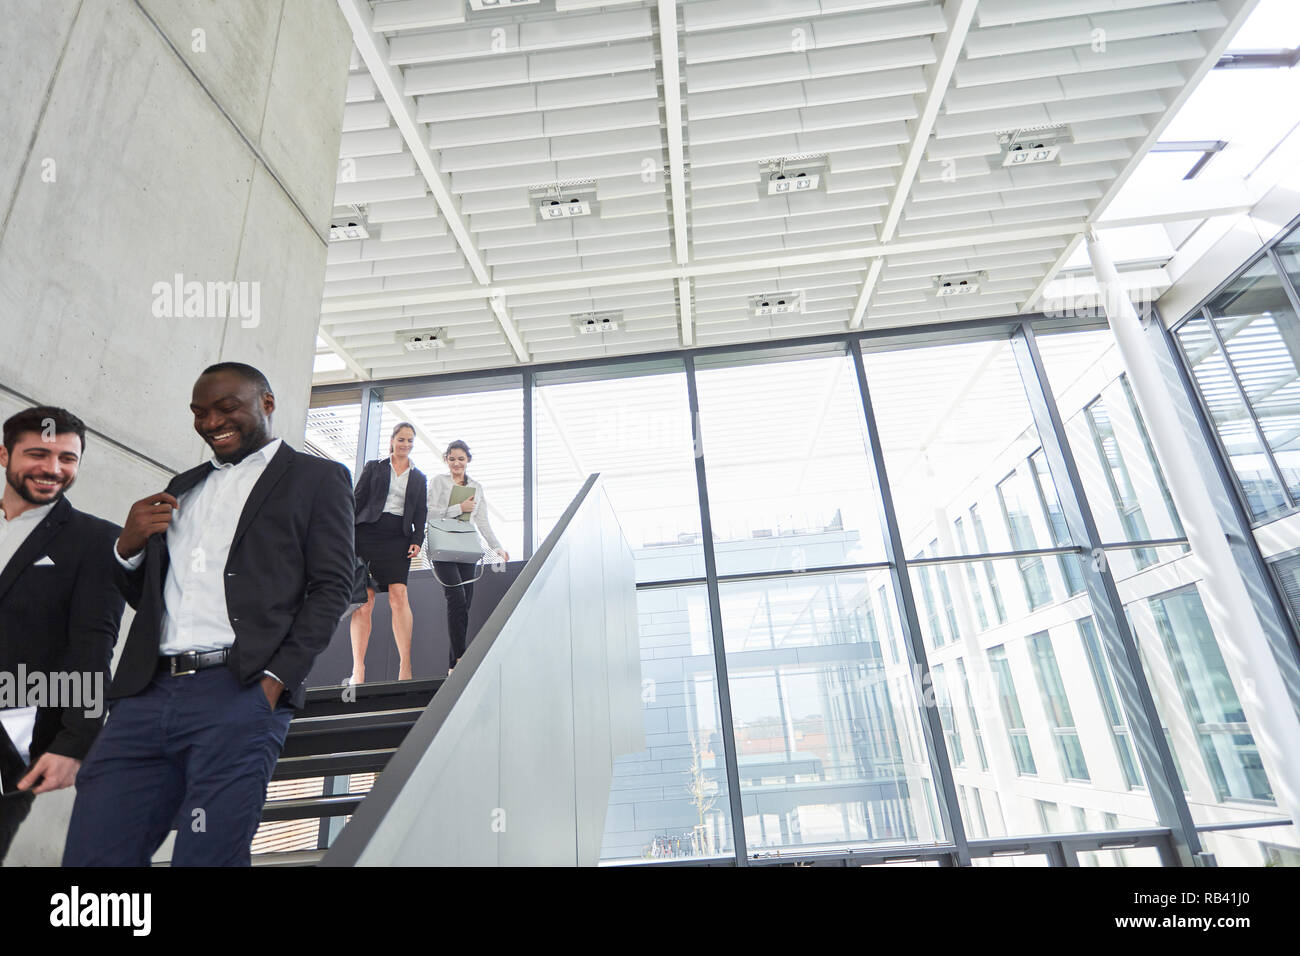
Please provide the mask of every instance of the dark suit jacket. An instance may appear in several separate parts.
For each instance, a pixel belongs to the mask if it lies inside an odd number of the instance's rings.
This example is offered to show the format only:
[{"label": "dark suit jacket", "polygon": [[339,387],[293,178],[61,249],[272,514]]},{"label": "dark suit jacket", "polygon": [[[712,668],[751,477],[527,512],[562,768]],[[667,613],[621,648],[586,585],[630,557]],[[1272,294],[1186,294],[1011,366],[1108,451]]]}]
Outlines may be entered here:
[{"label": "dark suit jacket", "polygon": [[[354,493],[355,501],[356,525],[378,521],[387,499],[391,477],[389,457],[366,463]],[[408,543],[419,546],[423,544],[427,520],[427,501],[428,481],[425,475],[411,464],[404,505],[403,526],[408,536]]]},{"label": "dark suit jacket", "polygon": [[[353,505],[348,470],[337,462],[299,452],[283,442],[253,487],[239,519],[223,573],[228,614],[235,637],[228,665],[242,685],[258,681],[266,669],[285,682],[284,697],[300,708],[305,698],[304,682],[315,658],[326,646],[351,598],[354,567]],[[131,573],[114,561],[119,586],[136,613],[108,695],[112,698],[129,697],[147,687],[157,670],[164,613],[163,591],[170,558],[164,533],[149,536],[142,565]],[[177,475],[165,489],[176,497],[196,486],[214,471],[210,462]]]},{"label": "dark suit jacket", "polygon": [[[101,673],[100,695],[104,689],[123,611],[123,600],[115,585],[112,549],[121,530],[114,524],[77,510],[64,498],[59,500],[41,523],[34,528],[6,566],[0,570],[0,670],[16,675],[19,663],[29,672]],[[46,751],[79,759],[84,758],[99,731],[103,717],[87,718],[84,707],[63,708],[40,707],[37,711],[30,752],[31,762]],[[35,564],[47,556],[54,564]]]}]

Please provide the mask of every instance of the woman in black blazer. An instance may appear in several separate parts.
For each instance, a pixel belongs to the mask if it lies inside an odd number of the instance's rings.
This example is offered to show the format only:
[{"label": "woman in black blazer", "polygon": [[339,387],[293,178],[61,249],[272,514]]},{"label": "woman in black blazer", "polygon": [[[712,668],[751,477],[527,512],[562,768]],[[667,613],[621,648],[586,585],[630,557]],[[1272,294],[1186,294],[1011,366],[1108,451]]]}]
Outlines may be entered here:
[{"label": "woman in black blazer", "polygon": [[345,683],[363,683],[365,679],[365,657],[370,634],[375,591],[388,591],[394,636],[399,655],[399,680],[412,679],[411,647],[413,620],[406,587],[411,562],[423,544],[427,515],[427,478],[409,461],[416,434],[411,423],[401,422],[394,429],[390,438],[390,453],[388,457],[367,463],[355,488],[355,540],[357,556],[368,562],[370,576],[366,603],[354,612],[350,624],[353,659],[352,674]]}]

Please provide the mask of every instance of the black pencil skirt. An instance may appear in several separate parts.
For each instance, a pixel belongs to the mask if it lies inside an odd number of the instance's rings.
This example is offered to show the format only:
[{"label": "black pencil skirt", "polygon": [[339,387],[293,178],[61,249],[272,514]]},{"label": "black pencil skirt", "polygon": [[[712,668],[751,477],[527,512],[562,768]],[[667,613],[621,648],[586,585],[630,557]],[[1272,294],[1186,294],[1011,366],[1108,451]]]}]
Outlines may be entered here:
[{"label": "black pencil skirt", "polygon": [[410,542],[403,530],[403,520],[401,516],[384,512],[376,522],[357,525],[355,529],[355,544],[357,556],[368,563],[371,577],[370,585],[377,591],[387,591],[391,584],[407,585],[411,559],[407,556]]}]

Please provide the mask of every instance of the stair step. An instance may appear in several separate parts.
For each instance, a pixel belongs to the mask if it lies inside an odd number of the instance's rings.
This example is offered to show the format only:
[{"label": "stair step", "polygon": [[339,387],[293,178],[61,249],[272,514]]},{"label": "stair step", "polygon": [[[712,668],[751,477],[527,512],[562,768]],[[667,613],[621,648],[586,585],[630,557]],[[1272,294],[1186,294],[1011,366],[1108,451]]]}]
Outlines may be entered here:
[{"label": "stair step", "polygon": [[252,866],[314,866],[320,862],[326,850],[310,850],[285,851],[255,854],[251,857]]},{"label": "stair step", "polygon": [[281,780],[328,776],[340,776],[355,773],[382,771],[396,750],[396,746],[325,754],[315,754],[287,757],[281,757],[272,774],[271,780]]},{"label": "stair step", "polygon": [[422,707],[362,714],[295,718],[290,726],[281,757],[296,757],[398,747],[423,712]]},{"label": "stair step", "polygon": [[371,711],[349,714],[318,715],[295,717],[289,726],[288,737],[301,737],[335,733],[342,730],[379,727],[412,726],[424,711],[423,706],[397,709]]},{"label": "stair step", "polygon": [[365,792],[353,793],[267,801],[264,807],[261,820],[267,822],[352,815],[366,795]]},{"label": "stair step", "polygon": [[345,699],[343,686],[311,688],[307,690],[305,705],[295,716],[296,718],[338,715],[351,715],[378,711],[425,707],[447,678],[427,678],[408,681],[389,681],[368,683],[357,686],[351,699]]}]

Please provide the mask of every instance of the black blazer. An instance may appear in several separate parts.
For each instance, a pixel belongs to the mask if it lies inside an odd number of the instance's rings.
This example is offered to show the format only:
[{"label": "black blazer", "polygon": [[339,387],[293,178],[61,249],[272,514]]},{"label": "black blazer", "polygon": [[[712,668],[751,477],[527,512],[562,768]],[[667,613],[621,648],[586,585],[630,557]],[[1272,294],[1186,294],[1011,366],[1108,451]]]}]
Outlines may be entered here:
[{"label": "black blazer", "polygon": [[[115,585],[112,549],[120,532],[119,526],[77,510],[65,498],[60,499],[0,571],[0,670],[16,675],[19,663],[28,671],[100,673],[99,706],[104,707],[103,693],[123,611],[123,599]],[[104,716],[87,717],[84,707],[62,709],[38,707],[30,750],[31,763],[45,751],[82,760],[99,732]]]},{"label": "black blazer", "polygon": [[[355,521],[358,525],[378,521],[387,499],[391,476],[390,460],[386,457],[366,464],[354,491],[355,503]],[[408,537],[408,544],[423,545],[427,520],[427,501],[428,481],[425,475],[411,463],[404,504],[403,525]]]},{"label": "black blazer", "polygon": [[[354,566],[353,507],[348,469],[336,462],[296,451],[284,441],[253,487],[239,519],[224,570],[227,607],[235,637],[228,665],[241,684],[252,684],[268,669],[285,683],[284,697],[296,708],[304,705],[304,682],[316,656],[326,647],[351,598]],[[130,573],[112,558],[119,587],[136,613],[108,695],[111,699],[136,695],[149,684],[158,666],[164,610],[163,589],[170,558],[164,533],[149,536],[142,565]],[[206,462],[175,477],[165,490],[178,497],[212,474],[212,464]]]}]

